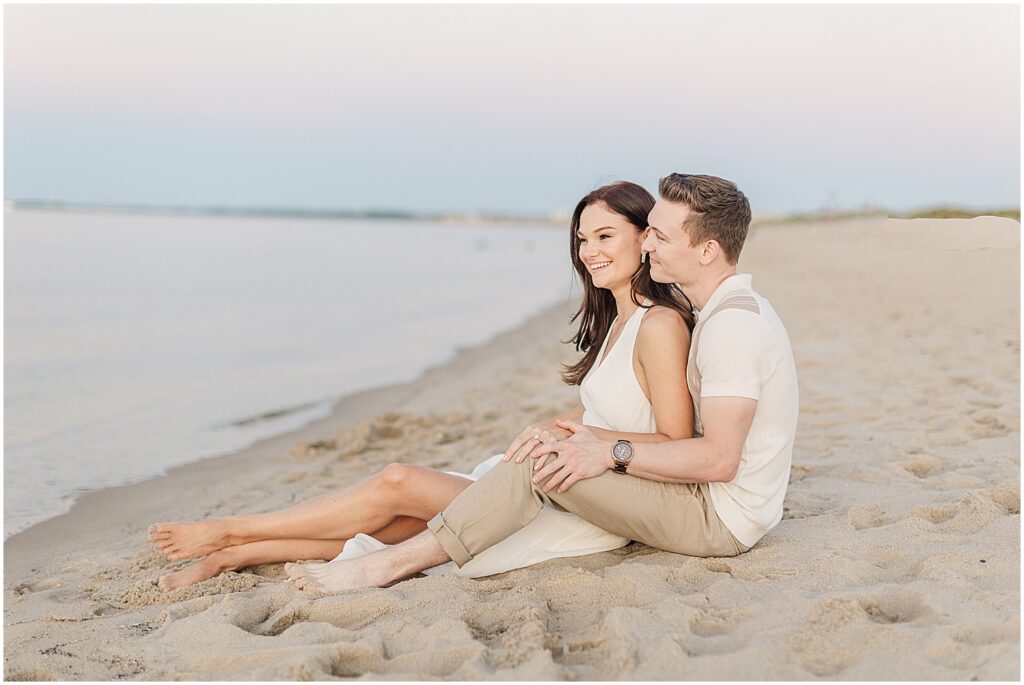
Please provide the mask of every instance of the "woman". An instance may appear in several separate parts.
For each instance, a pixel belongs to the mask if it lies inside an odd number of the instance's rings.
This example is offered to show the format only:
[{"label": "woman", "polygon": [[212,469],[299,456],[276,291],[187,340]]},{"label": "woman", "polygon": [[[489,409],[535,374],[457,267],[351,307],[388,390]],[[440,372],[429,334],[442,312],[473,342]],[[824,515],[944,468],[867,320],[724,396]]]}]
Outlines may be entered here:
[{"label": "woman", "polygon": [[[642,187],[627,181],[600,187],[579,201],[571,221],[570,256],[584,288],[581,306],[572,319],[580,325],[572,341],[584,356],[562,373],[564,382],[581,385],[581,404],[574,410],[525,428],[504,453],[483,462],[468,476],[398,462],[352,487],[273,513],[186,523],[157,524],[150,527],[150,539],[170,560],[204,556],[196,565],[158,579],[158,586],[165,591],[196,583],[226,571],[259,564],[304,559],[331,559],[344,550],[346,541],[357,537],[368,545],[400,543],[425,529],[426,522],[443,509],[477,477],[501,460],[524,460],[538,444],[568,437],[554,422],[561,419],[579,420],[595,428],[604,438],[645,442],[680,439],[693,436],[692,406],[684,375],[693,318],[689,301],[675,286],[653,282],[640,246],[654,200]],[[572,515],[546,506],[531,524],[466,564],[459,572],[475,577],[524,566],[546,559],[612,549],[628,544],[628,540],[605,532]],[[304,580],[317,575],[317,566],[290,568],[289,574]],[[345,553],[358,554],[352,545]]]}]

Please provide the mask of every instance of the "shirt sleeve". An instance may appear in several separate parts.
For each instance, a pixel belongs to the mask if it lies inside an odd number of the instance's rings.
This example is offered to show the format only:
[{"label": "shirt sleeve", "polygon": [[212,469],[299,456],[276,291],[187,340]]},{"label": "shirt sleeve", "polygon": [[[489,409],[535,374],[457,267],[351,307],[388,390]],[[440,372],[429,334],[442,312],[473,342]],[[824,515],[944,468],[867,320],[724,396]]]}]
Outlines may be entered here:
[{"label": "shirt sleeve", "polygon": [[775,342],[767,322],[759,315],[745,310],[729,309],[718,313],[706,323],[700,333],[698,352],[696,362],[701,379],[701,397],[732,396],[759,400],[761,389],[774,367],[774,354]]}]

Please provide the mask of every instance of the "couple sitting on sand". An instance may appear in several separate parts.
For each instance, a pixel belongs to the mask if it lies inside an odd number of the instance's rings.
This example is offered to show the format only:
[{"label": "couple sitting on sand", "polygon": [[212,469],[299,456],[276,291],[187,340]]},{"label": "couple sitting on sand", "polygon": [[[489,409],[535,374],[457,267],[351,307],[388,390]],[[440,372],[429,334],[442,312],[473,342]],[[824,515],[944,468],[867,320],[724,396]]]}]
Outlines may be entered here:
[{"label": "couple sitting on sand", "polygon": [[751,277],[735,270],[752,216],[747,199],[733,183],[713,176],[672,174],[660,180],[658,201],[636,183],[620,182],[591,191],[577,206],[570,225],[571,259],[585,286],[574,343],[584,356],[562,374],[567,383],[580,385],[580,407],[525,428],[503,454],[483,462],[468,476],[397,463],[353,486],[274,513],[150,526],[150,540],[170,559],[205,557],[191,567],[160,578],[157,585],[165,591],[205,580],[222,572],[262,563],[335,558],[328,563],[288,565],[287,572],[300,589],[323,593],[388,584],[453,560],[461,574],[477,578],[554,558],[610,550],[636,540],[659,549],[693,556],[733,556],[746,551],[781,520],[798,414],[797,378],[787,333],[771,305],[751,288]]}]

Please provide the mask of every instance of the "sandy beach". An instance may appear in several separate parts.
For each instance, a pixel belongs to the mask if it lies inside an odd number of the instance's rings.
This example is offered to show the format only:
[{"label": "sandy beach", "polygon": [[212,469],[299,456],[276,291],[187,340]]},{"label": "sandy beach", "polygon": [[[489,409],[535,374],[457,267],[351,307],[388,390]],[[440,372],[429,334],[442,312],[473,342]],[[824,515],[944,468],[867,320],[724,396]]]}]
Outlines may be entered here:
[{"label": "sandy beach", "polygon": [[612,552],[560,560],[477,580],[448,575],[415,577],[392,586],[312,599],[285,582],[281,564],[248,569],[163,595],[151,581],[190,562],[167,562],[151,551],[145,535],[148,523],[270,511],[354,482],[397,460],[464,472],[503,449],[524,424],[574,406],[578,390],[560,384],[559,365],[575,356],[567,344],[570,303],[549,310],[409,384],[366,392],[339,402],[329,418],[240,452],[174,469],[168,476],[83,496],[70,512],[11,537],[4,545],[4,674],[8,680],[304,680],[308,679],[631,680],[1018,680],[1020,676],[1020,223],[1009,219],[913,220],[862,218],[831,222],[769,225],[754,228],[740,263],[788,327],[800,375],[801,415],[783,521],[748,553],[729,559],[699,559],[661,552],[637,543]]}]

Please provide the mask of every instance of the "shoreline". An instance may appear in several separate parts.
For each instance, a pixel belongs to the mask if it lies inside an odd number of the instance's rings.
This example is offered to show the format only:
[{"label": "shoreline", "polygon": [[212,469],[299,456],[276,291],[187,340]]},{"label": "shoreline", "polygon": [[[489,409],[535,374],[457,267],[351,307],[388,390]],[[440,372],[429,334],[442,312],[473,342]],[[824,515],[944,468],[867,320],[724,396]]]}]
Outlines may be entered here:
[{"label": "shoreline", "polygon": [[[85,549],[96,542],[95,529],[117,525],[118,511],[125,509],[159,512],[160,493],[195,487],[212,478],[228,476],[242,467],[259,469],[280,466],[275,461],[305,437],[334,434],[361,421],[390,410],[424,392],[433,378],[463,371],[482,362],[487,351],[507,340],[521,338],[535,326],[550,328],[560,317],[567,322],[569,313],[576,305],[568,303],[546,306],[513,328],[496,334],[480,344],[456,348],[451,358],[424,370],[415,379],[360,391],[341,397],[333,403],[328,415],[277,435],[261,439],[249,445],[227,453],[200,458],[168,469],[166,473],[131,483],[89,491],[77,497],[68,511],[36,523],[6,538],[4,545],[4,576],[39,563],[35,555],[53,550],[47,538],[55,536],[67,541],[70,546],[62,546],[62,551],[73,552]],[[31,563],[12,565],[12,560],[23,555],[30,557]]]},{"label": "shoreline", "polygon": [[[450,360],[459,347],[478,343],[567,297],[573,272],[564,265],[562,233],[528,226],[521,230],[415,223],[376,236],[371,224],[356,220],[315,226],[294,221],[190,218],[177,219],[38,215],[17,211],[8,215],[12,250],[23,257],[9,274],[7,473],[5,539],[67,511],[83,494],[155,477],[179,465],[235,452],[261,439],[284,433],[327,415],[337,399],[368,388],[412,380],[428,368]],[[377,249],[389,250],[398,262],[428,253],[457,257],[452,264],[434,257],[414,272],[405,268],[376,282],[381,273],[368,257]],[[459,309],[440,317],[429,312],[432,302],[463,287]],[[155,240],[176,246],[161,250],[161,268],[144,268]],[[233,273],[225,264],[235,244],[249,245]],[[336,269],[338,255],[359,254],[358,268]],[[370,282],[379,284],[381,301],[355,296]],[[494,307],[491,290],[509,288],[506,306]],[[195,254],[202,254],[205,268],[188,273]],[[532,265],[541,270],[527,283],[519,275]],[[413,329],[424,344],[408,345],[403,341]],[[73,263],[87,253],[81,268],[53,268]],[[409,286],[424,277],[426,287]]]}]

